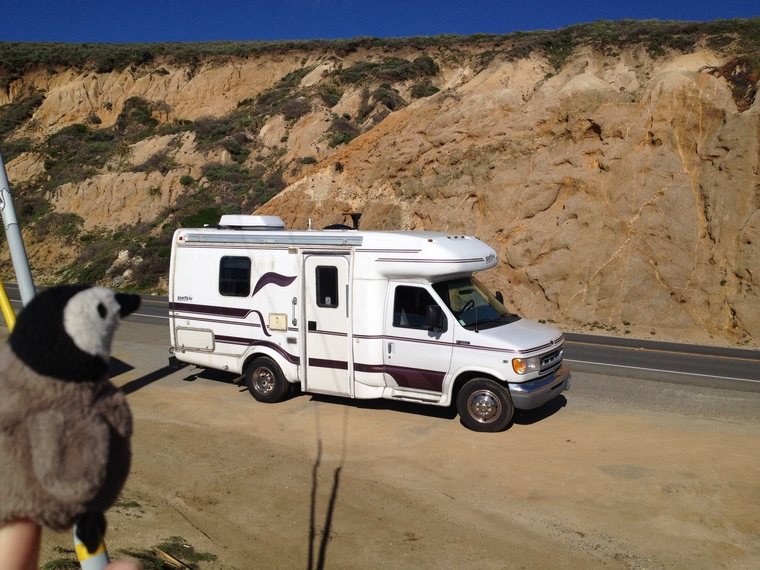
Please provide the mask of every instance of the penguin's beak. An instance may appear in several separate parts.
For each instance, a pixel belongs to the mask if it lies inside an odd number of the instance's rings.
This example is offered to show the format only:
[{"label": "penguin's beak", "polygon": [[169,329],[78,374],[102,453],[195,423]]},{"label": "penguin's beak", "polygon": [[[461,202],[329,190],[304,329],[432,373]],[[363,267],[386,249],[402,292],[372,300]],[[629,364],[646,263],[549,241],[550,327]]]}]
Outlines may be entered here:
[{"label": "penguin's beak", "polygon": [[141,300],[139,295],[121,293],[117,293],[115,297],[120,306],[120,315],[122,318],[132,313],[139,307]]}]

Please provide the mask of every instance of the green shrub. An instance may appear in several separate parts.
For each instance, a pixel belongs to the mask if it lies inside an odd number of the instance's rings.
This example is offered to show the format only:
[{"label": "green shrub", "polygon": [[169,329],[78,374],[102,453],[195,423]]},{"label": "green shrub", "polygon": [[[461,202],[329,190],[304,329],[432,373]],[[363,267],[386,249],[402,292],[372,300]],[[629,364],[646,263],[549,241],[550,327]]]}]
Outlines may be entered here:
[{"label": "green shrub", "polygon": [[0,106],[0,140],[4,140],[14,131],[32,117],[34,113],[41,105],[46,97],[41,93],[35,93],[34,95],[6,105]]},{"label": "green shrub", "polygon": [[97,172],[118,150],[117,146],[118,138],[112,130],[90,130],[86,125],[75,124],[61,130],[49,137],[40,150],[45,157],[44,163],[46,172],[44,187],[49,190],[67,182],[77,182],[83,180]]},{"label": "green shrub", "polygon": [[182,119],[164,123],[157,127],[156,133],[160,135],[175,134],[183,132],[194,131],[195,129],[195,124],[193,121]]},{"label": "green shrub", "polygon": [[342,97],[343,93],[339,86],[333,83],[323,85],[319,86],[317,92],[318,96],[322,99],[326,106],[330,108],[338,104]]},{"label": "green shrub", "polygon": [[235,184],[243,183],[252,180],[251,172],[246,168],[236,163],[225,164],[217,163],[211,163],[205,165],[202,170],[204,177],[211,182],[227,182]]},{"label": "green shrub", "polygon": [[[196,143],[203,149],[207,149],[218,144],[224,139],[237,133],[243,133],[247,142],[247,136],[245,132],[248,128],[254,126],[254,119],[249,109],[242,107],[222,117],[218,118],[205,117],[197,120],[193,125],[193,129],[196,134]],[[238,142],[243,142],[241,138]]]},{"label": "green shrub", "polygon": [[[157,286],[162,277],[167,276],[170,258],[172,234],[168,233],[157,237],[150,237],[138,247],[130,248],[132,254],[142,258],[142,262],[132,266],[131,287],[141,290],[149,290]],[[218,219],[213,222],[217,223]]]},{"label": "green shrub", "polygon": [[134,170],[138,172],[145,172],[158,171],[164,176],[178,166],[174,158],[170,156],[168,150],[162,150],[152,155],[143,163],[134,167]]},{"label": "green shrub", "polygon": [[247,135],[243,132],[236,132],[221,141],[221,146],[228,151],[235,162],[243,163],[250,154],[247,144],[251,142]]},{"label": "green shrub", "polygon": [[306,156],[301,158],[300,162],[307,165],[310,164],[315,164],[317,163],[317,159],[313,156]]},{"label": "green shrub", "polygon": [[391,88],[388,84],[384,84],[373,92],[371,96],[374,102],[383,104],[392,111],[398,110],[407,104],[397,91]]},{"label": "green shrub", "polygon": [[192,176],[188,175],[184,175],[180,177],[179,182],[184,186],[191,186],[195,184],[195,180]]},{"label": "green shrub", "polygon": [[180,219],[180,223],[182,227],[191,228],[203,227],[205,225],[216,225],[220,219],[221,213],[218,207],[207,207],[199,210]]},{"label": "green shrub", "polygon": [[123,134],[127,139],[135,141],[146,138],[152,134],[159,123],[153,116],[153,105],[148,101],[139,97],[130,97],[125,103],[123,108],[116,121],[115,125],[115,129]]},{"label": "green shrub", "polygon": [[35,234],[40,237],[51,235],[57,236],[76,237],[79,233],[85,221],[78,215],[71,213],[64,213],[50,212],[37,219]]},{"label": "green shrub", "polygon": [[23,139],[7,140],[0,141],[0,153],[2,153],[3,161],[7,164],[16,157],[25,152],[30,152],[33,148],[33,144],[30,138],[21,138]]},{"label": "green shrub", "polygon": [[[289,102],[302,96],[298,89],[301,79],[314,68],[312,67],[305,67],[289,73],[282,78],[272,87],[262,92],[253,100],[253,104],[256,114],[260,116],[272,116],[284,111],[283,107]],[[300,108],[304,108],[301,104]]]},{"label": "green shrub", "polygon": [[72,551],[71,558],[58,558],[47,562],[42,566],[42,570],[79,570],[80,566],[75,557],[75,555]]},{"label": "green shrub", "polygon": [[359,134],[358,128],[349,121],[342,117],[337,117],[333,119],[329,132],[330,132],[331,136],[329,144],[332,148],[349,142]]},{"label": "green shrub", "polygon": [[311,106],[307,99],[303,97],[297,97],[285,101],[282,106],[282,112],[285,119],[289,121],[294,121],[311,111]]},{"label": "green shrub", "polygon": [[36,221],[52,210],[52,205],[45,194],[44,190],[40,189],[36,184],[30,183],[14,184],[13,191],[13,199],[15,208],[20,225],[23,227],[32,222]]},{"label": "green shrub", "polygon": [[439,92],[439,89],[431,84],[429,81],[426,80],[416,83],[411,87],[410,94],[413,98],[417,99],[431,96]]},{"label": "green shrub", "polygon": [[430,56],[421,56],[412,61],[396,58],[386,58],[379,62],[360,62],[348,68],[336,71],[335,74],[338,80],[342,83],[356,84],[372,80],[393,81],[404,81],[416,78],[436,75],[439,71],[439,67]]},{"label": "green shrub", "polygon": [[[199,570],[203,567],[198,563],[214,561],[217,557],[211,553],[199,552],[197,551],[181,537],[172,537],[167,540],[159,544],[157,548],[182,562],[185,568],[192,570]],[[143,570],[168,570],[169,566],[152,550],[122,550],[121,554],[138,560]]]}]

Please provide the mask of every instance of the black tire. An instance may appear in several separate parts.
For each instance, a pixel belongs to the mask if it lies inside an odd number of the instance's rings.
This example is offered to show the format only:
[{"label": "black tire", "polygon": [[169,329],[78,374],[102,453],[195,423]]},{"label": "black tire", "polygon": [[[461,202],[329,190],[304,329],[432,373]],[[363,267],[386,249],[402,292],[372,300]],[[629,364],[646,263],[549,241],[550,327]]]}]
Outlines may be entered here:
[{"label": "black tire", "polygon": [[245,374],[245,382],[248,389],[253,398],[260,402],[269,403],[274,403],[285,399],[290,392],[290,383],[286,381],[278,365],[271,359],[267,357],[259,357],[252,361],[246,369]]},{"label": "black tire", "polygon": [[456,403],[461,423],[469,429],[481,432],[495,432],[502,431],[507,428],[511,421],[514,413],[514,406],[507,388],[494,380],[486,378],[473,378],[464,384],[458,394]]}]

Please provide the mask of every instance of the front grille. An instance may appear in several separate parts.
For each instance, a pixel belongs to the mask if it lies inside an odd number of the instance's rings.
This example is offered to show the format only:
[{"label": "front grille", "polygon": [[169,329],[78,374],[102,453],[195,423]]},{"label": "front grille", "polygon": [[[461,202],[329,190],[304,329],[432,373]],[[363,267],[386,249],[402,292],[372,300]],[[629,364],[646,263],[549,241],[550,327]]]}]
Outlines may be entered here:
[{"label": "front grille", "polygon": [[540,374],[543,375],[551,373],[561,365],[563,356],[563,351],[561,348],[541,356],[541,363]]}]

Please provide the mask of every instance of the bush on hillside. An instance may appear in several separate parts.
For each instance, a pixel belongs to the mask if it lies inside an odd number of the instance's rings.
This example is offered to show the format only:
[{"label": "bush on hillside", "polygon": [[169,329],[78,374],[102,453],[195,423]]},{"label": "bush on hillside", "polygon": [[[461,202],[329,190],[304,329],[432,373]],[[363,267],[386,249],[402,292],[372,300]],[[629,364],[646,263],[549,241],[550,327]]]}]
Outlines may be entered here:
[{"label": "bush on hillside", "polygon": [[411,88],[410,93],[411,97],[416,99],[423,98],[431,96],[440,91],[439,89],[431,84],[429,80],[425,80],[420,82],[415,83]]}]

